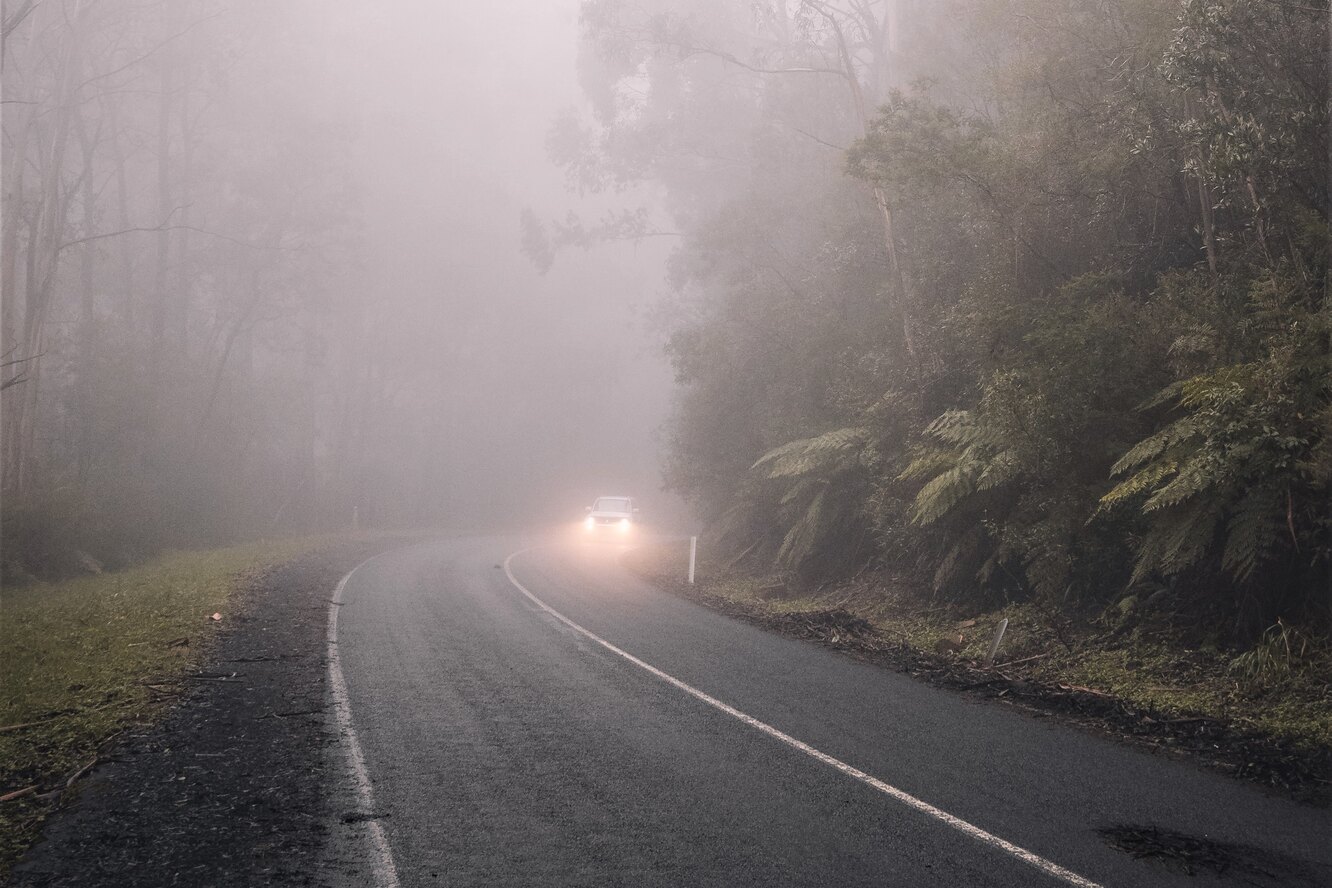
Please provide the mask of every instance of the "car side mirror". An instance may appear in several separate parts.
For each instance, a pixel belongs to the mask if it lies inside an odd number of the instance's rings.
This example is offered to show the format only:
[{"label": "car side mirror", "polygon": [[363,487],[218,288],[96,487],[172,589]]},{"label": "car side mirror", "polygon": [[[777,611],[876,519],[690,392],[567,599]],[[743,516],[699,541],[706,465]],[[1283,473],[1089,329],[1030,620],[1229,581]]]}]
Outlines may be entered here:
[{"label": "car side mirror", "polygon": [[639,513],[641,510],[638,508],[633,508],[632,511],[634,513]]},{"label": "car side mirror", "polygon": [[593,510],[591,506],[587,506],[586,508],[585,506],[585,511],[590,512]]}]

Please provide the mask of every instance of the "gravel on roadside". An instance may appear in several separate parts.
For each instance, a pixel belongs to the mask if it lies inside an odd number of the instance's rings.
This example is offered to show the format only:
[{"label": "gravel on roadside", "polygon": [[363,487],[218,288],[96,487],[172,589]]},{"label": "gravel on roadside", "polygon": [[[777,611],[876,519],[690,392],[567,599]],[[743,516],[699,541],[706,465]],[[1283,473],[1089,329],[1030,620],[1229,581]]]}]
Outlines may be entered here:
[{"label": "gravel on roadside", "polygon": [[361,882],[355,848],[343,847],[356,839],[354,823],[343,824],[341,785],[346,782],[339,739],[329,712],[326,661],[327,617],[331,595],[341,577],[366,558],[401,542],[381,541],[340,545],[303,556],[258,575],[237,595],[235,612],[201,670],[181,680],[180,701],[161,721],[121,737],[89,775],[72,802],[48,821],[43,838],[13,870],[13,886],[213,886],[298,885],[331,886]]}]

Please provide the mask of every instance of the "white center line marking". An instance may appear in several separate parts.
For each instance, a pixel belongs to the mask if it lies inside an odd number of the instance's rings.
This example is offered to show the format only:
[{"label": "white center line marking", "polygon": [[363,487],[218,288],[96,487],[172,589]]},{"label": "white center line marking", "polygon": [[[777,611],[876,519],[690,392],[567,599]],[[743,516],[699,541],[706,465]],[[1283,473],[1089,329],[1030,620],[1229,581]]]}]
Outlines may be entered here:
[{"label": "white center line marking", "polygon": [[[329,609],[327,635],[327,650],[328,670],[336,720],[340,735],[345,740],[345,751],[354,776],[356,798],[359,808],[367,815],[375,815],[373,792],[362,748],[352,723],[350,703],[337,645],[338,618],[344,590],[353,574],[375,558],[371,557],[354,568],[340,581],[333,594]],[[378,819],[370,819],[366,821],[372,848],[370,862],[378,888],[400,888],[400,882],[390,846]]]},{"label": "white center line marking", "polygon": [[827,754],[707,694],[630,654],[553,609],[518,581],[511,569],[512,559],[532,549],[523,549],[508,556],[502,566],[510,582],[531,601],[560,622],[629,662],[714,708],[823,763],[991,847],[1001,850],[1047,874],[1079,888],[1104,888],[1099,884],[984,830]]}]

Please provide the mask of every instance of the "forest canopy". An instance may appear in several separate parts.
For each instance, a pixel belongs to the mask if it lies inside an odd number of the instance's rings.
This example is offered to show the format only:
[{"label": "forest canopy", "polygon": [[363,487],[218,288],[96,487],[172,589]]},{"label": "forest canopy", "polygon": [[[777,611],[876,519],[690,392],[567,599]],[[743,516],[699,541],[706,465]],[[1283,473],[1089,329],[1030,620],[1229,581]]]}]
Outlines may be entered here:
[{"label": "forest canopy", "polygon": [[901,571],[950,600],[1029,599],[1074,606],[1158,591],[1240,633],[1255,633],[1278,617],[1327,618],[1330,452],[1327,5],[1248,0],[1006,0],[737,3],[589,0],[583,4],[583,80],[596,114],[556,126],[549,147],[579,189],[610,189],[645,180],[663,186],[682,244],[674,254],[669,350],[682,388],[669,432],[668,483],[696,504],[736,562],[821,581],[875,566]]}]

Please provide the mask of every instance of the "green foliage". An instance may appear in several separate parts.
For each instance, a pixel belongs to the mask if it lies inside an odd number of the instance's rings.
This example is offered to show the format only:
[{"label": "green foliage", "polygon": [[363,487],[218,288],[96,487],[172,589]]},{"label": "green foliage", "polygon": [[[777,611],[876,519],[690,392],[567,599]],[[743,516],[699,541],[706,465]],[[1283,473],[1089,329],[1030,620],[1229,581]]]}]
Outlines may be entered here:
[{"label": "green foliage", "polygon": [[[670,349],[684,390],[674,427],[668,481],[729,527],[737,552],[813,576],[848,571],[869,561],[922,578],[952,598],[1038,597],[1048,602],[1111,601],[1135,582],[1172,590],[1192,613],[1251,627],[1270,625],[1276,613],[1317,618],[1327,577],[1332,458],[1326,286],[1328,255],[1326,5],[1243,0],[1126,0],[978,0],[960,5],[956,19],[917,10],[897,23],[903,38],[948,59],[985,58],[985,64],[941,70],[913,57],[889,91],[863,83],[877,109],[860,133],[837,77],[765,75],[760,71],[835,57],[833,38],[816,23],[784,30],[766,18],[747,25],[737,5],[658,0],[657,56],[603,2],[598,36],[617,39],[611,84],[632,98],[606,103],[604,149],[678,197],[684,242],[675,259],[682,306]],[[720,166],[690,178],[680,156],[685,134],[712,157],[743,158],[747,174],[719,181]],[[655,120],[682,121],[667,141],[642,140]],[[891,209],[896,269],[888,260],[881,209]],[[580,174],[585,153],[568,152],[570,174]],[[673,52],[679,65],[654,66]]]},{"label": "green foliage", "polygon": [[854,538],[855,515],[848,514],[844,504],[855,497],[851,490],[864,482],[864,464],[871,442],[870,430],[860,427],[849,427],[830,431],[817,436],[795,440],[769,450],[751,466],[751,473],[763,480],[754,489],[770,494],[774,487],[780,492],[776,497],[777,526],[786,528],[772,558],[772,565],[779,570],[806,572],[817,559],[826,571],[829,557],[845,556],[849,540]]},{"label": "green foliage", "polygon": [[1332,398],[1332,361],[1328,358],[1326,317],[1294,309],[1266,342],[1268,353],[1260,360],[1224,366],[1170,385],[1147,405],[1174,403],[1178,417],[1131,448],[1111,470],[1125,479],[1102,497],[1101,509],[1138,508],[1147,520],[1147,530],[1138,542],[1134,580],[1158,573],[1169,577],[1185,572],[1209,557],[1237,583],[1269,582],[1283,569],[1261,570],[1274,562],[1297,560],[1315,570],[1326,561],[1326,516],[1322,514],[1329,488],[1315,455],[1325,445],[1326,419]]},{"label": "green foliage", "polygon": [[816,437],[796,440],[772,449],[757,460],[751,468],[763,470],[769,478],[805,476],[816,473],[833,474],[845,471],[853,464],[859,452],[867,442],[870,434],[864,428],[845,428],[828,432]]},{"label": "green foliage", "polygon": [[1327,654],[1309,636],[1278,618],[1275,624],[1266,629],[1253,647],[1233,658],[1229,665],[1229,671],[1251,692],[1277,687],[1290,679],[1295,672],[1320,655],[1325,659]]}]

